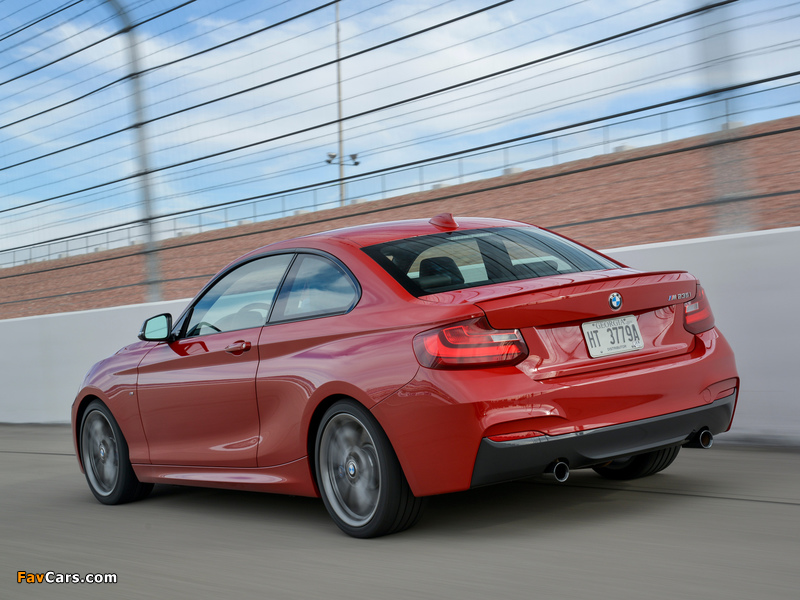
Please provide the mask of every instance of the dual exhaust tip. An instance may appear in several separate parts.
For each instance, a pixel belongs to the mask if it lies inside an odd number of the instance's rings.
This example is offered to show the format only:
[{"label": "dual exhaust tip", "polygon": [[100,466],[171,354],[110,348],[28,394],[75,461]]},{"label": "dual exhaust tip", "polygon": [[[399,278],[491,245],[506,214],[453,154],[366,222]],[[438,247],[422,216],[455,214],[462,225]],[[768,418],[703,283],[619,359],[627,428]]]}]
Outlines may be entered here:
[{"label": "dual exhaust tip", "polygon": [[[560,459],[551,463],[543,474],[545,478],[554,480],[559,483],[565,482],[569,479],[570,471],[568,464]],[[690,442],[685,445],[688,447],[695,447],[704,449],[708,449],[712,447],[714,440],[714,435],[709,429],[705,428],[700,431]]]}]

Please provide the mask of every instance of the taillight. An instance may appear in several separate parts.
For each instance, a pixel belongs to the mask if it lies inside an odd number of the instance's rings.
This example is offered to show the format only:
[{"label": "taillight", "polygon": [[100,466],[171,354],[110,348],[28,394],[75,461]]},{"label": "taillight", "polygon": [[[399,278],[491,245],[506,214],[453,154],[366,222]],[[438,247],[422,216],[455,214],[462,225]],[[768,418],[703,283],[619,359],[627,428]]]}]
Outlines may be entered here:
[{"label": "taillight", "polygon": [[696,297],[688,302],[684,303],[684,325],[686,330],[694,334],[697,334],[710,329],[714,327],[715,321],[707,298],[704,289],[698,283]]},{"label": "taillight", "polygon": [[423,367],[444,369],[465,368],[476,366],[503,366],[516,364],[527,357],[528,349],[519,330],[496,330],[491,328],[484,317],[453,324],[421,333],[414,338],[414,351],[419,362]]}]

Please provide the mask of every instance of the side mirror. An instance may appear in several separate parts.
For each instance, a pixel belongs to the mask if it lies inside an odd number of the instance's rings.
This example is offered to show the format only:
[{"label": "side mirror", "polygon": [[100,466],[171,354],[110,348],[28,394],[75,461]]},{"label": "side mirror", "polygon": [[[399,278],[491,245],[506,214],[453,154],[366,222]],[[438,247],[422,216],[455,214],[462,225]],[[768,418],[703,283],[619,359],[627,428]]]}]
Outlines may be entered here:
[{"label": "side mirror", "polygon": [[138,335],[138,338],[143,341],[167,341],[171,339],[172,321],[171,313],[164,313],[148,319],[144,322]]}]

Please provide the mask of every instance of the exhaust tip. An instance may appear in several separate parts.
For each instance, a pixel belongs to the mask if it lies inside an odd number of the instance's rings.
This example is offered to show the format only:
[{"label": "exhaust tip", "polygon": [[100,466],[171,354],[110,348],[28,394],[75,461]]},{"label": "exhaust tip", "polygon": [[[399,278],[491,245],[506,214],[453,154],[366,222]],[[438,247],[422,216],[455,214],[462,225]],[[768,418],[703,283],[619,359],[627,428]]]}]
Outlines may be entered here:
[{"label": "exhaust tip", "polygon": [[683,445],[690,448],[698,448],[707,449],[712,447],[714,440],[714,435],[708,428],[704,428],[692,436],[689,441]]},{"label": "exhaust tip", "polygon": [[561,483],[565,482],[569,478],[570,470],[568,464],[562,461],[557,461],[550,465],[544,474],[546,477],[554,479],[556,482]]},{"label": "exhaust tip", "polygon": [[707,449],[712,447],[714,441],[714,437],[711,431],[706,429],[699,433],[697,440],[700,447],[704,449]]}]

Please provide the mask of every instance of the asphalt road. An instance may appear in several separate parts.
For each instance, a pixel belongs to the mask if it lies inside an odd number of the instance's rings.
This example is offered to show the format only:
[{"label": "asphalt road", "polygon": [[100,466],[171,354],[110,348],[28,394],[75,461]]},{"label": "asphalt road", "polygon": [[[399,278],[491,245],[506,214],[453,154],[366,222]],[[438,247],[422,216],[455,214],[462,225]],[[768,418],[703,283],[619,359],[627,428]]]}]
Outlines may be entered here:
[{"label": "asphalt road", "polygon": [[[376,540],[353,540],[338,532],[319,500],[252,493],[159,486],[148,500],[118,507],[104,507],[94,500],[77,466],[66,426],[0,426],[0,599],[60,598],[265,599],[481,598],[656,599],[797,600],[800,596],[800,453],[791,450],[746,448],[716,444],[710,451],[685,449],[666,472],[638,482],[606,482],[590,472],[573,472],[567,484],[526,481],[433,498],[422,521],[410,531]],[[117,584],[17,584],[18,573],[116,573]]]}]

